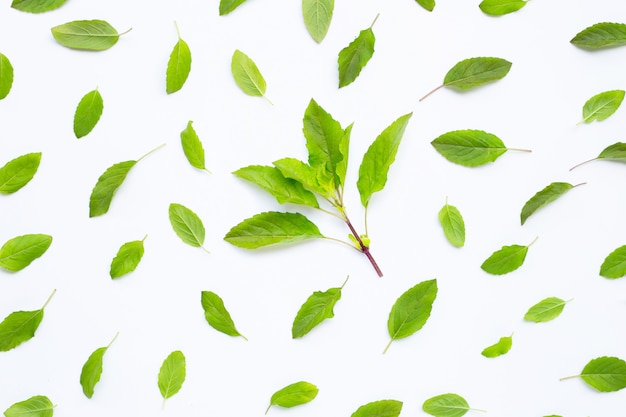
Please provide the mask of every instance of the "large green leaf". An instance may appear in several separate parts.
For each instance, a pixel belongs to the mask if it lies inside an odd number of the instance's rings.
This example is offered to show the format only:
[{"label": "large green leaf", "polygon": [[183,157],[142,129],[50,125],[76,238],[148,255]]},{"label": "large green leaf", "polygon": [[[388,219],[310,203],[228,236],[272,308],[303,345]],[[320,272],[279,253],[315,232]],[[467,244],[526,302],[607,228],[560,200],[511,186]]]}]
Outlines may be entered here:
[{"label": "large green leaf", "polygon": [[433,11],[435,6],[435,0],[416,0],[418,4],[428,11]]},{"label": "large green leaf", "polygon": [[620,106],[625,96],[626,92],[623,90],[610,90],[595,95],[586,101],[583,107],[583,117],[581,122],[588,123],[595,121],[601,121],[606,119],[614,113]]},{"label": "large green leaf", "polygon": [[457,394],[448,393],[450,394],[442,394],[428,399],[424,402],[422,407],[423,411],[436,417],[461,417],[467,413],[470,409],[470,406],[464,398]]},{"label": "large green leaf", "polygon": [[448,204],[446,199],[446,203],[439,212],[438,215],[439,220],[447,240],[454,246],[461,247],[465,244],[465,224],[462,216],[459,210],[454,206]]},{"label": "large green leaf", "polygon": [[551,321],[559,316],[563,310],[565,305],[568,302],[556,297],[549,297],[530,307],[524,317],[524,320],[539,323]]},{"label": "large green leaf", "polygon": [[325,291],[316,291],[304,302],[297,313],[292,326],[292,338],[300,338],[308,333],[319,324],[326,319],[334,317],[334,306],[341,297],[343,286],[339,288],[331,288]]},{"label": "large green leaf", "polygon": [[50,301],[56,291],[53,292],[45,303],[40,309],[31,311],[16,311],[9,314],[0,324],[0,352],[8,351],[33,338],[44,316],[44,310]]},{"label": "large green leaf", "polygon": [[53,417],[54,407],[55,407],[48,397],[39,395],[37,395],[23,401],[18,402],[9,407],[4,413],[4,417]]},{"label": "large green leaf", "polygon": [[574,187],[571,184],[562,182],[553,182],[537,193],[526,202],[521,211],[520,217],[522,226],[528,218],[539,209],[552,202]]},{"label": "large green leaf", "polygon": [[261,96],[271,103],[265,95],[266,89],[266,82],[255,62],[244,53],[239,50],[235,50],[232,57],[231,64],[231,71],[236,83],[245,94],[252,96]]},{"label": "large green leaf", "polygon": [[325,165],[320,165],[315,168],[295,158],[284,158],[273,162],[273,165],[278,168],[282,175],[286,178],[294,180],[302,185],[304,189],[317,194],[328,199],[332,199],[336,194],[335,181],[329,177]]},{"label": "large green leaf", "polygon": [[60,44],[69,48],[83,50],[100,51],[108,49],[116,44],[122,34],[119,34],[116,29],[107,22],[102,20],[77,20],[53,27],[51,30],[53,36]]},{"label": "large green leaf", "polygon": [[166,400],[179,392],[186,378],[186,361],[185,357],[181,351],[173,351],[164,361],[160,369],[158,376],[158,386],[161,394],[164,400],[163,405],[165,405],[165,400]]},{"label": "large green leaf", "polygon": [[100,380],[103,368],[103,361],[104,355],[117,337],[117,333],[112,341],[105,347],[101,347],[92,352],[92,353],[84,364],[81,370],[80,381],[83,391],[83,392],[88,399],[93,397],[95,386]]},{"label": "large green leaf", "polygon": [[600,269],[600,275],[606,278],[612,279],[621,278],[626,275],[626,244],[616,249],[607,256],[603,262]]},{"label": "large green leaf", "polygon": [[38,169],[40,164],[42,153],[29,153],[13,159],[0,168],[0,194],[11,194],[19,190],[31,181]]},{"label": "large green leaf", "polygon": [[618,142],[607,147],[596,157],[578,164],[569,169],[570,171],[582,165],[592,161],[599,160],[605,160],[626,163],[626,143]]},{"label": "large green leaf", "polygon": [[339,88],[349,85],[358,77],[362,70],[372,57],[374,53],[375,38],[371,25],[369,28],[362,30],[356,38],[347,46],[340,51],[338,57],[339,81]]},{"label": "large green leaf", "polygon": [[180,37],[180,33],[176,24],[178,40],[174,46],[170,55],[166,71],[166,93],[171,94],[180,90],[185,83],[189,75],[191,69],[192,57],[190,49],[187,43]]},{"label": "large green leaf", "polygon": [[329,29],[333,14],[334,6],[334,0],[302,0],[302,10],[304,22],[307,29],[312,38],[318,43],[322,42]]},{"label": "large green leaf", "polygon": [[192,124],[192,121],[188,121],[187,127],[180,133],[181,140],[181,144],[184,154],[191,166],[195,168],[203,170],[210,173],[205,164],[205,155],[203,146]]},{"label": "large green leaf", "polygon": [[171,203],[168,210],[169,219],[173,229],[182,241],[194,247],[203,247],[205,236],[205,228],[200,218],[190,209],[180,204],[175,203]]},{"label": "large green leaf", "polygon": [[113,280],[119,278],[135,270],[142,258],[144,253],[144,241],[147,236],[143,240],[139,240],[127,242],[122,245],[113,259],[110,266],[110,276]]},{"label": "large green leaf", "polygon": [[432,146],[443,156],[451,162],[464,166],[473,167],[485,164],[489,162],[493,162],[500,156],[505,153],[507,149],[502,141],[496,135],[479,130],[458,130],[445,133],[438,137],[431,142]]},{"label": "large green leaf", "polygon": [[571,43],[578,47],[585,49],[599,49],[626,45],[626,24],[622,23],[606,22],[601,22],[588,27],[577,34],[570,40]]},{"label": "large green leaf", "polygon": [[222,299],[216,293],[209,291],[201,291],[201,304],[205,314],[205,318],[211,327],[221,332],[230,336],[240,336],[246,340],[248,339],[238,331],[228,311],[225,307]]},{"label": "large green leaf", "polygon": [[613,392],[626,388],[626,361],[617,357],[602,356],[591,360],[587,364],[583,369],[580,375],[563,378],[561,380],[573,378],[577,377],[581,377],[585,383],[601,392]]},{"label": "large green leaf", "polygon": [[481,353],[485,357],[489,358],[493,358],[504,355],[509,352],[512,346],[512,336],[500,337],[499,341],[492,345],[485,348]]},{"label": "large green leaf", "polygon": [[277,391],[271,396],[270,403],[266,411],[266,414],[273,405],[282,407],[289,408],[307,403],[313,400],[318,395],[318,389],[314,384],[304,381],[300,381],[289,385]]},{"label": "large green leaf", "polygon": [[52,236],[44,234],[28,234],[26,235],[18,236],[8,240],[0,249],[0,267],[8,271],[15,272],[22,270],[32,263],[36,259],[42,256],[48,249],[52,242]]},{"label": "large green leaf", "polygon": [[219,9],[219,14],[221,15],[225,15],[231,12],[246,1],[247,0],[220,0]]},{"label": "large green leaf", "polygon": [[58,8],[64,4],[68,0],[13,0],[11,6],[14,9],[26,12],[33,13],[41,13],[53,10]]},{"label": "large green leaf", "polygon": [[527,246],[517,245],[504,246],[490,255],[482,264],[481,267],[484,271],[494,275],[503,275],[518,269],[523,264],[529,248],[534,242],[534,241]]},{"label": "large green leaf", "polygon": [[483,13],[493,16],[500,16],[515,12],[519,10],[525,6],[528,0],[483,0],[479,5],[479,7]]},{"label": "large green leaf", "polygon": [[75,111],[74,118],[74,123],[73,127],[76,138],[82,138],[91,132],[98,122],[104,109],[103,99],[97,88],[82,97]]},{"label": "large green leaf", "polygon": [[130,170],[134,167],[137,161],[131,160],[114,164],[108,168],[99,178],[90,195],[89,208],[89,217],[99,216],[107,213],[113,198],[117,190],[122,184]]}]

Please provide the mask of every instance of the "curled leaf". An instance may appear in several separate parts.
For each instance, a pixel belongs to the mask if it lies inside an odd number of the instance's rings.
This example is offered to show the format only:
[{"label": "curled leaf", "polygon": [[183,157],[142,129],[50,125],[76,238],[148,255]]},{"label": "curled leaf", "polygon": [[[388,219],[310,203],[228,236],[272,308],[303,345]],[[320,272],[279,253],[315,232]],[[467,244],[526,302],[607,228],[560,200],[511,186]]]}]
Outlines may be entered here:
[{"label": "curled leaf", "polygon": [[498,342],[484,349],[481,353],[484,357],[490,358],[494,358],[508,353],[512,346],[512,336],[507,336],[505,337],[501,337]]}]

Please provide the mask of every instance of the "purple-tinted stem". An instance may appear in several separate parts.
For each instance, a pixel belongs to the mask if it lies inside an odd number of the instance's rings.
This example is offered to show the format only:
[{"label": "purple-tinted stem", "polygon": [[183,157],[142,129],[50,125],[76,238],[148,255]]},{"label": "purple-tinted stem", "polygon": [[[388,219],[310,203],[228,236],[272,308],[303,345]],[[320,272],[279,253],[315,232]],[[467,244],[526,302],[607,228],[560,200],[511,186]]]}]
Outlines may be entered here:
[{"label": "purple-tinted stem", "polygon": [[363,252],[372,265],[376,272],[379,277],[384,276],[381,270],[373,257],[370,252],[369,249],[362,241],[359,234],[356,231],[350,221],[346,216],[345,221],[352,233],[355,238],[359,244],[362,254]]}]

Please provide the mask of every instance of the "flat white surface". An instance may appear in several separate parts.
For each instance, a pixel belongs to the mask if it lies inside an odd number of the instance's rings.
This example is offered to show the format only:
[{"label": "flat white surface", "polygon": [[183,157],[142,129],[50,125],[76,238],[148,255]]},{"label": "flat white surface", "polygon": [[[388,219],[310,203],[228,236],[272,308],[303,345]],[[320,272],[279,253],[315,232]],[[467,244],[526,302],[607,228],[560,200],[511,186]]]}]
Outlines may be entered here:
[{"label": "flat white surface", "polygon": [[[610,144],[623,140],[624,108],[604,122],[576,126],[585,100],[602,91],[625,88],[626,56],[621,48],[588,53],[568,43],[583,28],[601,21],[625,21],[626,7],[619,1],[534,0],[518,13],[491,19],[478,9],[479,0],[440,0],[431,14],[411,0],[338,0],[329,33],[319,46],[306,33],[298,0],[250,0],[227,16],[218,16],[218,1],[70,1],[60,9],[37,16],[15,11],[5,1],[0,16],[0,51],[10,59],[16,72],[13,90],[0,104],[0,164],[28,152],[43,152],[41,167],[32,182],[15,194],[0,198],[0,242],[25,233],[46,233],[55,237],[49,252],[15,275],[0,271],[0,315],[40,308],[53,289],[57,289],[34,339],[0,356],[0,410],[34,395],[46,395],[57,405],[54,416],[261,416],[275,390],[302,379],[316,384],[321,391],[312,403],[291,409],[270,409],[271,416],[348,416],[364,403],[389,398],[404,402],[402,416],[419,416],[425,399],[450,391],[462,395],[471,405],[497,417],[568,416],[615,417],[624,411],[626,392],[599,394],[579,380],[558,381],[562,377],[578,374],[589,360],[604,355],[626,358],[626,280],[606,280],[597,274],[607,254],[625,243],[623,165],[599,160],[569,173],[572,165],[593,157]],[[353,221],[361,231],[363,214],[355,184],[361,157],[374,138],[399,115],[414,112],[384,190],[372,197],[368,218],[372,252],[386,275],[379,280],[363,255],[331,241],[314,241],[291,247],[251,251],[232,247],[222,239],[231,226],[260,211],[303,209],[279,205],[271,196],[230,174],[245,165],[266,164],[283,157],[307,158],[301,119],[311,97],[345,126],[354,121],[345,201]],[[472,169],[451,164],[429,145],[439,135],[455,129],[481,129],[498,135],[508,147],[533,149],[531,154],[508,152],[492,164]],[[419,282],[437,277],[439,290],[430,319],[420,332],[393,344],[385,356],[387,314],[397,297]],[[455,62],[474,56],[496,56],[514,63],[505,79],[463,94],[443,88],[420,104],[417,99],[438,85]],[[77,19],[105,19],[121,32],[133,27],[112,49],[98,53],[73,51],[55,43],[50,27]],[[291,340],[291,325],[298,308],[313,291],[337,287],[350,275],[334,316],[300,340]],[[88,197],[100,174],[113,163],[136,158],[164,142],[167,146],[137,164],[119,190],[106,216],[88,218]],[[352,85],[337,89],[337,53],[377,16],[375,55]],[[167,207],[173,201],[193,209],[206,224],[209,255],[180,241],[169,225]],[[267,95],[276,105],[241,93],[231,77],[230,59],[235,48],[251,56],[268,82]],[[181,92],[165,94],[165,67],[176,38],[175,21],[193,54],[192,71]],[[181,391],[162,408],[156,378],[163,359],[175,349],[187,357],[187,378]],[[206,324],[199,301],[202,289],[219,293],[247,341],[219,333]],[[74,110],[81,97],[98,86],[106,105],[99,124],[87,137],[76,141],[71,130]],[[480,269],[481,262],[503,245],[530,243],[538,235],[521,269],[503,276],[490,276]],[[136,272],[113,282],[108,275],[110,261],[122,243],[147,235],[145,255]],[[553,181],[586,182],[519,225],[520,208],[533,194]],[[120,337],[105,355],[104,371],[92,399],[84,397],[79,384],[80,369],[92,350],[109,343],[117,331]],[[458,250],[446,242],[436,217],[446,198],[464,214],[467,230],[466,246]],[[189,166],[181,150],[179,135],[191,119],[204,145],[211,176]],[[546,324],[527,323],[521,318],[530,306],[548,296],[572,299],[558,319]],[[348,229],[334,218],[304,209],[325,235],[345,239]],[[481,349],[512,333],[514,346],[507,355],[491,360],[480,356]]]}]

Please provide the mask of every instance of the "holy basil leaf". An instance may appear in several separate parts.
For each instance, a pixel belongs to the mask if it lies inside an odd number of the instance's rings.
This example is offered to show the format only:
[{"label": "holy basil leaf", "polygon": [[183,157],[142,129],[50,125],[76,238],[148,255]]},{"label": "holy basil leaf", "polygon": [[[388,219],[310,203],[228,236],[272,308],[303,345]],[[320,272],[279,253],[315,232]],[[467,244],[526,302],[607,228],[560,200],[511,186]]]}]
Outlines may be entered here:
[{"label": "holy basil leaf", "polygon": [[403,404],[401,401],[393,400],[381,400],[377,401],[371,402],[361,406],[350,416],[352,417],[398,417],[401,412]]},{"label": "holy basil leaf", "polygon": [[504,337],[501,337],[497,343],[488,347],[484,349],[481,353],[484,357],[490,358],[494,358],[508,353],[512,346],[512,336],[508,336]]},{"label": "holy basil leaf", "polygon": [[538,323],[551,321],[559,316],[563,310],[567,301],[561,299],[556,297],[548,297],[529,308],[524,317],[524,320]]},{"label": "holy basil leaf", "polygon": [[274,196],[280,204],[289,203],[304,205],[317,208],[319,207],[317,199],[313,193],[305,189],[301,183],[293,179],[285,177],[277,167],[255,165],[242,168],[232,173],[241,178],[259,186]]},{"label": "holy basil leaf", "polygon": [[192,210],[180,204],[175,203],[171,203],[168,210],[170,223],[175,232],[183,242],[195,247],[203,247],[205,236],[205,229],[201,220]]},{"label": "holy basil leaf", "polygon": [[11,194],[19,190],[27,184],[34,177],[39,167],[42,153],[31,153],[20,156],[10,161],[0,168],[0,194]]},{"label": "holy basil leaf", "polygon": [[424,281],[409,289],[398,298],[391,309],[388,320],[388,331],[391,338],[383,353],[386,352],[393,341],[410,336],[422,328],[430,316],[432,310],[432,306],[436,298],[438,289],[436,279]]},{"label": "holy basil leaf", "polygon": [[18,236],[8,240],[0,249],[0,267],[8,271],[15,272],[22,270],[32,263],[36,259],[42,256],[48,249],[52,242],[52,236],[44,234],[28,234],[26,235]]},{"label": "holy basil leaf", "polygon": [[578,164],[569,169],[570,171],[582,165],[592,161],[599,160],[606,160],[619,162],[626,163],[626,143],[618,142],[607,147],[596,157]]},{"label": "holy basil leaf", "polygon": [[367,29],[360,31],[359,35],[347,46],[340,51],[338,55],[339,83],[339,88],[343,87],[352,83],[359,75],[361,71],[372,57],[374,53],[375,37],[372,28],[378,16]]},{"label": "holy basil leaf", "polygon": [[318,388],[314,385],[305,381],[301,381],[289,385],[277,391],[271,396],[270,403],[265,413],[266,415],[270,408],[275,405],[278,406],[288,408],[308,403],[316,397],[318,393]]},{"label": "holy basil leaf", "polygon": [[113,198],[117,190],[122,184],[130,170],[134,167],[138,161],[130,160],[114,164],[108,168],[98,179],[94,187],[90,196],[89,207],[89,217],[95,217],[107,213]]},{"label": "holy basil leaf", "polygon": [[221,15],[225,15],[231,12],[246,1],[247,0],[220,0],[219,9],[219,14]]},{"label": "holy basil leaf", "polygon": [[416,0],[418,4],[428,11],[433,11],[433,10],[435,6],[435,0]]},{"label": "holy basil leaf", "polygon": [[128,32],[119,34],[116,29],[107,22],[102,20],[77,20],[53,27],[51,30],[53,36],[57,42],[66,47],[73,49],[97,51],[102,51],[110,48],[116,44],[120,36]]},{"label": "holy basil leaf", "polygon": [[334,0],[302,0],[302,11],[305,25],[312,38],[318,43],[322,42],[329,29],[333,13],[334,5]]},{"label": "holy basil leaf", "polygon": [[77,139],[85,136],[92,131],[98,122],[103,111],[103,99],[97,88],[82,97],[76,109],[74,116],[74,132]]},{"label": "holy basil leaf", "polygon": [[574,187],[571,184],[562,182],[553,182],[537,193],[526,202],[521,211],[520,217],[522,226],[528,218],[539,209],[554,201],[561,196]]},{"label": "holy basil leaf", "polygon": [[11,6],[13,8],[24,12],[35,13],[40,13],[50,11],[58,8],[64,4],[67,0],[13,0]]},{"label": "holy basil leaf", "polygon": [[127,242],[122,245],[113,259],[110,268],[110,276],[113,280],[119,278],[135,270],[142,258],[144,253],[144,241],[147,236],[143,240],[139,240]]},{"label": "holy basil leaf", "polygon": [[190,50],[187,43],[180,37],[180,33],[177,24],[176,27],[178,39],[171,53],[169,58],[166,73],[166,91],[168,95],[178,91],[182,88],[188,77],[191,69],[191,64],[192,58]]},{"label": "holy basil leaf", "polygon": [[281,244],[288,244],[323,237],[316,225],[309,220],[303,215],[299,213],[277,212],[264,212],[247,219],[235,226],[225,235],[224,239],[228,242],[235,246],[248,249],[254,249],[270,245]]},{"label": "holy basil leaf", "polygon": [[500,16],[515,12],[519,10],[525,6],[528,0],[483,0],[479,5],[479,7],[485,14],[493,16]]},{"label": "holy basil leaf", "polygon": [[489,162],[493,162],[500,156],[505,153],[507,149],[502,141],[496,135],[479,130],[458,130],[445,133],[438,137],[431,142],[432,146],[443,156],[451,162],[468,167],[473,167],[485,164]]},{"label": "holy basil leaf", "polygon": [[12,65],[8,58],[4,55],[0,53],[0,100],[4,99],[9,93],[12,87],[14,76],[14,70]]},{"label": "holy basil leaf", "polygon": [[266,82],[254,61],[245,54],[239,50],[235,50],[232,57],[231,64],[231,71],[236,83],[245,94],[252,96],[263,96],[271,105],[271,101],[265,96],[266,88]]},{"label": "holy basil leaf", "polygon": [[186,361],[185,357],[181,351],[173,351],[164,361],[160,369],[158,376],[158,386],[161,394],[164,400],[162,405],[164,406],[166,400],[179,392],[186,378]]},{"label": "holy basil leaf", "polygon": [[621,46],[626,45],[626,24],[609,22],[601,22],[588,27],[577,34],[570,40],[571,43],[578,47],[586,49],[597,49]]},{"label": "holy basil leaf", "polygon": [[104,355],[108,349],[117,338],[118,334],[112,340],[106,347],[101,347],[95,350],[89,357],[82,367],[80,378],[80,383],[84,393],[87,398],[92,398],[94,392],[95,386],[100,380],[103,368],[103,359]]},{"label": "holy basil leaf", "polygon": [[55,407],[49,398],[45,396],[37,395],[23,401],[15,403],[4,412],[4,417],[52,417],[54,407]]},{"label": "holy basil leaf", "polygon": [[301,184],[304,189],[320,195],[328,199],[332,199],[336,193],[336,183],[328,176],[328,172],[325,165],[319,165],[315,168],[301,161],[294,158],[284,158],[273,162],[273,164],[281,173],[286,178],[291,179]]},{"label": "holy basil leaf", "polygon": [[341,297],[341,291],[347,281],[339,288],[331,288],[326,291],[316,291],[306,300],[297,313],[292,326],[292,338],[300,338],[308,333],[319,324],[326,319],[334,317],[334,306]]},{"label": "holy basil leaf", "polygon": [[448,204],[446,199],[446,203],[439,212],[438,217],[446,238],[453,246],[462,247],[465,241],[465,226],[463,218],[459,210],[454,206]]},{"label": "holy basil leaf", "polygon": [[584,367],[580,375],[563,378],[561,380],[581,377],[585,383],[601,392],[611,392],[618,391],[626,387],[626,361],[616,357],[611,357],[606,356],[593,359]]},{"label": "holy basil leaf", "polygon": [[601,121],[606,119],[614,113],[620,106],[625,96],[626,92],[623,90],[610,90],[598,94],[592,97],[584,104],[583,111],[583,118],[580,122],[589,123],[596,121]]},{"label": "holy basil leaf", "polygon": [[391,165],[394,161],[402,138],[412,114],[411,112],[400,117],[395,121],[380,134],[370,146],[364,156],[359,171],[359,177],[357,182],[357,186],[363,206],[368,208],[369,200],[373,194],[383,189],[386,183],[389,169]]},{"label": "holy basil leaf", "polygon": [[192,125],[193,121],[188,121],[187,127],[180,133],[182,147],[184,154],[188,161],[193,167],[210,173],[205,164],[205,156],[203,146],[195,130]]},{"label": "holy basil leaf", "polygon": [[228,311],[225,307],[222,299],[216,294],[210,291],[201,291],[201,304],[205,313],[205,317],[210,326],[219,331],[230,336],[240,336],[246,340],[249,340],[238,331]]},{"label": "holy basil leaf", "polygon": [[436,417],[461,417],[467,413],[471,408],[465,399],[457,394],[449,393],[435,396],[428,399],[424,402],[422,407],[423,411]]},{"label": "holy basil leaf", "polygon": [[484,271],[494,275],[502,275],[513,271],[519,268],[523,264],[529,248],[537,239],[537,238],[527,246],[517,245],[504,246],[499,250],[496,251],[484,261],[481,267]]},{"label": "holy basil leaf", "polygon": [[613,279],[621,278],[626,275],[626,244],[616,249],[607,256],[603,262],[600,269],[600,275],[606,278]]},{"label": "holy basil leaf", "polygon": [[0,324],[0,352],[6,352],[33,338],[44,316],[44,310],[47,305],[56,291],[55,289],[41,309],[32,311],[18,311],[10,313]]}]

